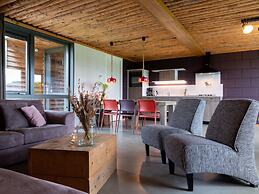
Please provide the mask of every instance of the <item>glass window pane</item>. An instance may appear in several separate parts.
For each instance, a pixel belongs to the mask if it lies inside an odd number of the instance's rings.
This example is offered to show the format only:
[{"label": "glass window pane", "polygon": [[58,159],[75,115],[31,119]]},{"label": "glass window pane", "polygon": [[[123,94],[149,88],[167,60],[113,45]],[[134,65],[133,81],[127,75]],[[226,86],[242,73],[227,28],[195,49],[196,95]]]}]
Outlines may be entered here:
[{"label": "glass window pane", "polygon": [[5,75],[6,77],[6,91],[9,92],[27,92],[27,41],[9,37],[5,36],[6,61]]},{"label": "glass window pane", "polygon": [[68,94],[68,65],[67,48],[65,45],[50,41],[39,37],[35,37],[35,44],[34,69],[35,74],[34,77],[34,88],[35,94]]},{"label": "glass window pane", "polygon": [[64,98],[62,99],[57,98],[53,99],[46,99],[45,102],[46,109],[49,110],[63,111],[65,111],[63,110],[68,111],[68,99]]}]

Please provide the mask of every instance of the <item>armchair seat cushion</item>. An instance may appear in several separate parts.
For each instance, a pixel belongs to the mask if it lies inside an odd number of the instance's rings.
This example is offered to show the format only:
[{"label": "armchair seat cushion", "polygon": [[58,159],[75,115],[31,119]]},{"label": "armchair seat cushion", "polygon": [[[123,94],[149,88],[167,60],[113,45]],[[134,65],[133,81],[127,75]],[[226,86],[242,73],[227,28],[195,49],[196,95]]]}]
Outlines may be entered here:
[{"label": "armchair seat cushion", "polygon": [[60,137],[66,135],[70,134],[69,133],[68,127],[66,125],[58,124],[48,124],[41,127],[22,128],[16,130],[16,132],[22,133],[24,136],[24,140],[25,144],[33,143],[47,140]]},{"label": "armchair seat cushion", "polygon": [[190,132],[185,130],[180,129],[169,126],[161,125],[147,125],[149,126],[144,126],[141,131],[141,134],[143,143],[154,147],[158,149],[163,150],[163,145],[160,133],[163,132],[170,134],[175,134],[179,133],[184,134],[190,134]]},{"label": "armchair seat cushion", "polygon": [[191,135],[185,135],[177,134],[175,135],[170,135],[166,137],[165,142],[165,148],[168,158],[173,161],[176,165],[181,167],[183,169],[188,173],[194,173],[209,172],[220,173],[224,174],[225,169],[230,168],[234,170],[233,167],[236,167],[238,172],[238,166],[242,165],[238,159],[238,153],[230,147],[211,140],[207,139],[203,137]]},{"label": "armchair seat cushion", "polygon": [[7,149],[22,145],[24,144],[24,136],[23,134],[11,131],[0,131],[0,150]]}]

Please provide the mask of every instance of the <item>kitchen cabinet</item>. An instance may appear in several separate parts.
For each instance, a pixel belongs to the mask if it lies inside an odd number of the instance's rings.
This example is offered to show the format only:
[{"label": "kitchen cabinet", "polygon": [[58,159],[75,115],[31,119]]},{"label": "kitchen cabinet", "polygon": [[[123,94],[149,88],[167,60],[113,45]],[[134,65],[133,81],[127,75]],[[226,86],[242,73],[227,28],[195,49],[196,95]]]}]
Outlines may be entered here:
[{"label": "kitchen cabinet", "polygon": [[136,100],[142,98],[142,87],[129,87],[129,91],[128,96],[129,94],[129,99],[134,100]]}]

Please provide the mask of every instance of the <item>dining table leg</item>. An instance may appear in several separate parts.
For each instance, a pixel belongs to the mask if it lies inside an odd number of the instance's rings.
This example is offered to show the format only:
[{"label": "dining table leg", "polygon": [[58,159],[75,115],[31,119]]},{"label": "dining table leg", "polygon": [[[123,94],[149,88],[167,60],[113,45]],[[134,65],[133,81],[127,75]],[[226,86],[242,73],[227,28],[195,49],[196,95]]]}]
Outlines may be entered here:
[{"label": "dining table leg", "polygon": [[160,112],[160,124],[163,125],[167,125],[167,106],[165,105],[159,105],[158,108]]}]

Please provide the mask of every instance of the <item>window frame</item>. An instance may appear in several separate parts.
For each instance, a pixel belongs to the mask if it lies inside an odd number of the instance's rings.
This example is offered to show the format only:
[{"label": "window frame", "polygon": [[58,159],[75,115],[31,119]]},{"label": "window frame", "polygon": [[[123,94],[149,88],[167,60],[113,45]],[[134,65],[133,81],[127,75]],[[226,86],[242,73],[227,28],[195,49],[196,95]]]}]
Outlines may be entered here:
[{"label": "window frame", "polygon": [[[6,34],[5,32],[5,37],[7,36],[11,38],[18,39],[16,40],[21,40],[26,42],[26,55],[25,57],[26,61],[26,65],[25,69],[26,73],[26,91],[7,91],[6,84],[6,79],[5,82],[5,92],[7,96],[7,94],[16,95],[28,95],[30,92],[30,84],[28,80],[29,80],[30,73],[29,70],[30,69],[29,65],[29,37],[20,35],[19,34],[7,32]],[[6,43],[6,39],[5,41],[5,72],[3,73],[6,73],[7,65],[7,50],[6,50],[8,45]],[[5,74],[5,80],[7,76]]]},{"label": "window frame", "polygon": [[[64,98],[68,99],[70,94],[72,94],[74,90],[74,43],[64,40],[35,31],[19,26],[6,22],[5,23],[5,36],[16,37],[21,38],[25,38],[27,41],[27,79],[28,77],[27,86],[27,92],[25,93],[9,92],[5,91],[5,99],[33,99],[37,100],[42,99],[55,99],[53,98],[59,99]],[[41,38],[61,44],[66,45],[66,51],[65,55],[68,64],[67,65],[68,71],[66,76],[68,76],[66,85],[68,86],[69,90],[66,94],[35,94],[34,91],[34,51],[35,53],[34,47],[34,43],[35,37]],[[68,103],[67,110],[71,111],[71,105],[72,104]],[[45,103],[43,108],[47,108]]]}]

